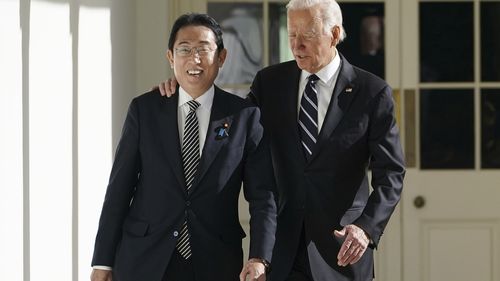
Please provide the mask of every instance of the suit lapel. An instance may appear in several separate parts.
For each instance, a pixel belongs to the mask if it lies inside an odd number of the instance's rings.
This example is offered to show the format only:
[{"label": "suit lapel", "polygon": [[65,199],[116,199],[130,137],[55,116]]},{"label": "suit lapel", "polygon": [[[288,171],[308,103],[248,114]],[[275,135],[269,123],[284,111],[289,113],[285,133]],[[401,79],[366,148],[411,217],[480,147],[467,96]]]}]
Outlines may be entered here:
[{"label": "suit lapel", "polygon": [[355,83],[356,75],[351,64],[339,53],[341,57],[341,69],[334,88],[333,95],[328,108],[320,133],[318,137],[318,141],[313,152],[313,154],[310,160],[311,161],[316,157],[325,142],[331,135],[341,122],[347,111],[348,111],[357,92],[356,84]]},{"label": "suit lapel", "polygon": [[197,188],[201,180],[206,173],[222,147],[227,143],[228,139],[227,137],[219,138],[217,136],[219,129],[226,125],[229,133],[232,124],[233,118],[227,111],[228,106],[222,95],[222,90],[215,86],[214,100],[213,101],[208,129],[197,173],[192,186],[193,191]]},{"label": "suit lapel", "polygon": [[300,81],[301,71],[295,63],[293,69],[291,69],[291,73],[286,73],[284,77],[286,81],[295,81],[295,83],[282,83],[289,86],[285,88],[285,90],[281,91],[282,95],[276,103],[284,103],[283,106],[284,111],[276,117],[282,120],[286,136],[281,139],[289,139],[292,141],[284,142],[283,145],[291,145],[286,149],[291,153],[295,153],[298,155],[292,156],[295,159],[302,159],[304,163],[306,161],[301,141],[298,122],[298,94]]},{"label": "suit lapel", "polygon": [[178,128],[178,119],[177,115],[178,105],[178,98],[179,94],[178,91],[171,97],[162,99],[161,113],[160,126],[160,131],[159,133],[165,154],[172,169],[184,192],[186,192],[185,186],[185,182],[180,149],[180,144]]}]

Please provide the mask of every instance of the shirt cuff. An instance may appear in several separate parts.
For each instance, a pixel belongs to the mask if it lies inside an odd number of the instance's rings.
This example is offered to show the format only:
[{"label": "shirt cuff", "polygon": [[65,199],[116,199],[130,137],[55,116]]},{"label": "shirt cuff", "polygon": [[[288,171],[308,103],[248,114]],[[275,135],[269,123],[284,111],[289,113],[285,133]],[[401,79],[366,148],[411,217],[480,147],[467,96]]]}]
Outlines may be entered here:
[{"label": "shirt cuff", "polygon": [[111,271],[112,269],[113,268],[109,266],[95,265],[91,267],[94,269],[105,270]]}]

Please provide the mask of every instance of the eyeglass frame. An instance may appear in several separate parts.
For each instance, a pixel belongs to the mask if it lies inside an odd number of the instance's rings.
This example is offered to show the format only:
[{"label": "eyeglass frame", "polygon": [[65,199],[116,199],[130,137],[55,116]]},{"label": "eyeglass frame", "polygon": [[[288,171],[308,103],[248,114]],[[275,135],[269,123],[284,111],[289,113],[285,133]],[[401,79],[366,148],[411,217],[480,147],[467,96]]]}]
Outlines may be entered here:
[{"label": "eyeglass frame", "polygon": [[[189,57],[193,55],[193,50],[196,55],[200,57],[205,57],[209,55],[211,53],[216,51],[206,46],[191,47],[185,46],[179,46],[181,47],[174,48],[174,52],[181,57]],[[182,50],[188,51],[185,53],[181,53],[181,49]]]}]

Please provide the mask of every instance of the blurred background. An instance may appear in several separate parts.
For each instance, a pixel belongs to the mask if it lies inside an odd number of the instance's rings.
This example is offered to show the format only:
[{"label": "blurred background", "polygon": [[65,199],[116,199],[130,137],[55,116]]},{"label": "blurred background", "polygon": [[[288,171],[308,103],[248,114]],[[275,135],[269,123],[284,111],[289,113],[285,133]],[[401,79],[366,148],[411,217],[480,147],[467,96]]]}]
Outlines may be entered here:
[{"label": "blurred background", "polygon": [[[114,153],[128,105],[132,98],[147,91],[172,74],[165,57],[170,26],[179,15],[188,12],[207,12],[222,24],[228,59],[215,83],[244,97],[256,72],[265,66],[292,59],[288,46],[286,28],[286,1],[267,0],[0,0],[0,280],[19,281],[89,281],[91,255],[98,221]],[[376,258],[376,280],[397,281],[500,281],[500,0],[341,0],[347,39],[337,47],[350,62],[387,80],[394,90],[397,114],[408,170],[402,199],[382,239]],[[243,199],[240,214],[243,226],[248,230],[248,213]]]}]

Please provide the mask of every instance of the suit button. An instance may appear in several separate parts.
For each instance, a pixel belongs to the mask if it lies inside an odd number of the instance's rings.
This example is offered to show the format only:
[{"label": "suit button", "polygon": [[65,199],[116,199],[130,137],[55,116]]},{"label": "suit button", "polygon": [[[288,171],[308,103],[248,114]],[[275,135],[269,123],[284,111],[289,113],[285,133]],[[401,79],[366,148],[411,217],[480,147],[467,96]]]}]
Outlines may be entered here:
[{"label": "suit button", "polygon": [[179,233],[178,231],[174,231],[173,234],[174,237],[176,237],[180,234]]},{"label": "suit button", "polygon": [[191,204],[191,202],[190,201],[186,201],[186,205],[188,208]]}]

